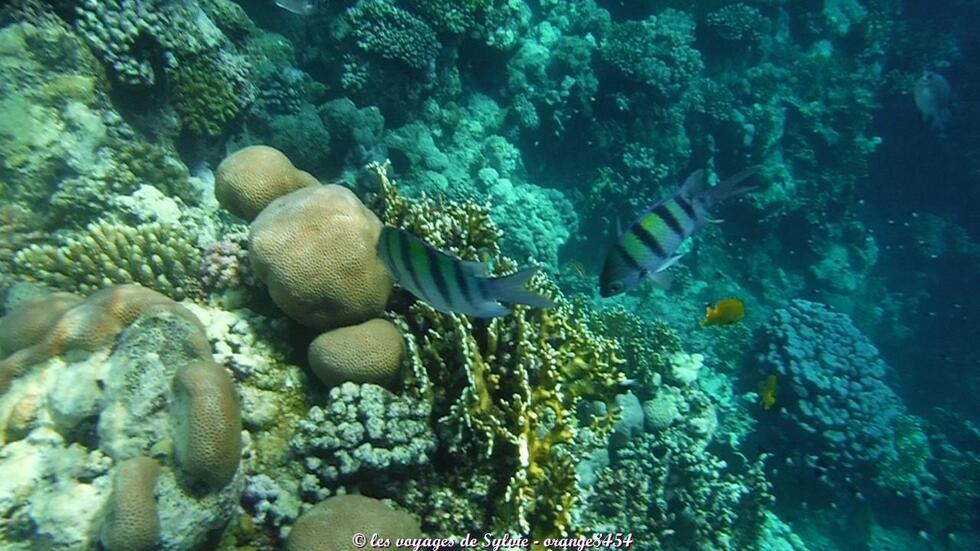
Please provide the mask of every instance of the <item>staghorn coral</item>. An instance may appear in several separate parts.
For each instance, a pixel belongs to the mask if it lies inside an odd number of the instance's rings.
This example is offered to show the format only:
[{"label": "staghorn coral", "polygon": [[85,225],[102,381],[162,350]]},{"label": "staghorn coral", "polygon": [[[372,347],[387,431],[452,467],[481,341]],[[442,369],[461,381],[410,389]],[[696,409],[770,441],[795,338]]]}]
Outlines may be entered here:
[{"label": "staghorn coral", "polygon": [[[600,434],[608,433],[616,416],[615,395],[622,381],[615,341],[596,335],[576,320],[574,307],[559,297],[557,308],[541,311],[518,308],[513,315],[496,318],[479,327],[463,316],[439,313],[419,301],[400,311],[396,321],[406,336],[415,392],[433,401],[433,414],[438,420],[441,447],[463,464],[492,462],[497,467],[488,492],[502,497],[482,513],[495,530],[529,533],[537,537],[575,532],[570,516],[580,493],[575,469],[580,423],[575,414],[581,401],[598,400],[607,404],[601,413],[591,416],[591,427]],[[422,235],[439,248],[451,250],[465,259],[499,260],[498,268],[511,269],[514,264],[496,258],[498,230],[490,223],[487,210],[471,203],[439,205],[426,201],[411,203],[400,197],[387,177],[386,166],[377,164],[368,166],[380,184],[379,202],[383,220]],[[449,532],[481,527],[449,524],[435,516],[426,516],[440,531]],[[443,484],[453,484],[452,476],[444,474]]]},{"label": "staghorn coral", "polygon": [[348,10],[347,14],[358,47],[367,52],[389,60],[398,61],[413,69],[421,71],[434,71],[436,59],[441,47],[433,30],[425,21],[385,0],[363,0]]},{"label": "staghorn coral", "polygon": [[198,278],[201,262],[200,253],[189,234],[182,227],[157,223],[144,224],[132,227],[103,220],[88,225],[84,231],[63,240],[61,246],[45,245],[33,245],[17,253],[14,259],[15,269],[24,277],[63,290],[86,294],[107,286],[120,283],[138,283],[146,287],[158,290],[178,300],[200,293]]}]

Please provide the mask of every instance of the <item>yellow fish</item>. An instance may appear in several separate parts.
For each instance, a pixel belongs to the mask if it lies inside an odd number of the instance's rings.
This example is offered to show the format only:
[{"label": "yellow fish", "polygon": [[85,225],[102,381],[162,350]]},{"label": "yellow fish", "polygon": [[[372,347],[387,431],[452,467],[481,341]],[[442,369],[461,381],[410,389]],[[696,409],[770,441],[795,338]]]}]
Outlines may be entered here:
[{"label": "yellow fish", "polygon": [[744,305],[739,299],[735,298],[719,300],[713,307],[707,307],[705,317],[699,324],[703,327],[717,325],[726,325],[734,323],[744,318],[745,314]]},{"label": "yellow fish", "polygon": [[769,410],[776,402],[777,384],[777,380],[775,375],[770,375],[765,381],[762,386],[761,393],[761,402],[765,410]]}]

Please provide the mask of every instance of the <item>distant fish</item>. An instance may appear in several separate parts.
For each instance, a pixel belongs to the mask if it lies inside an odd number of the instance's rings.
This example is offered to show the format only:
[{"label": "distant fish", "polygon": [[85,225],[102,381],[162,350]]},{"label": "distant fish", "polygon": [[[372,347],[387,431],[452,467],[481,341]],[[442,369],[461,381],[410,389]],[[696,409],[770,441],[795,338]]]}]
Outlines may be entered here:
[{"label": "distant fish", "polygon": [[947,80],[940,74],[930,71],[925,71],[915,83],[913,93],[915,103],[922,115],[924,120],[937,130],[944,130],[951,118],[950,106],[951,94],[951,88]]},{"label": "distant fish", "polygon": [[566,261],[565,266],[571,270],[581,278],[586,278],[588,275],[587,271],[584,265],[581,261],[575,260]]},{"label": "distant fish", "polygon": [[400,285],[441,312],[458,313],[479,317],[494,317],[508,314],[511,309],[499,303],[523,304],[537,308],[548,308],[554,305],[552,300],[524,287],[537,271],[536,267],[526,268],[508,276],[498,277],[487,277],[488,268],[486,263],[464,261],[448,254],[437,250],[406,231],[386,226],[381,233],[378,244],[378,254],[387,269]]},{"label": "distant fish", "polygon": [[776,402],[777,384],[777,380],[775,375],[769,375],[762,385],[761,392],[761,402],[765,410],[769,410]]},{"label": "distant fish", "polygon": [[675,253],[683,241],[706,223],[716,221],[709,218],[708,212],[717,202],[754,190],[755,186],[736,186],[743,180],[754,174],[760,167],[754,166],[744,170],[713,187],[705,189],[705,175],[703,169],[692,173],[678,191],[670,198],[656,203],[643,212],[621,236],[606,257],[600,278],[600,296],[607,297],[617,295],[634,287],[647,276],[663,287],[669,286],[669,277],[663,272],[681,257]]},{"label": "distant fish", "polygon": [[741,300],[735,298],[719,300],[713,307],[707,307],[705,317],[700,323],[701,327],[720,325],[728,325],[737,322],[744,318],[745,314],[744,305]]},{"label": "distant fish", "polygon": [[297,15],[309,15],[316,11],[316,4],[315,0],[274,0],[275,4],[279,7]]}]

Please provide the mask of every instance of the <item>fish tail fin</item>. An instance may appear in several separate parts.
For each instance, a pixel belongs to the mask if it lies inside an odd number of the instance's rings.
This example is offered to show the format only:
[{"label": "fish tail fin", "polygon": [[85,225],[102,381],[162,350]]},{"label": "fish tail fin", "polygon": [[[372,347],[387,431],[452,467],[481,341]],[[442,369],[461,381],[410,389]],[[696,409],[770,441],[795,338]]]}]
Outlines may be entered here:
[{"label": "fish tail fin", "polygon": [[753,165],[725,179],[713,187],[703,191],[700,195],[704,198],[705,202],[709,207],[722,201],[758,189],[758,185],[738,186],[741,182],[758,172],[762,165]]},{"label": "fish tail fin", "polygon": [[525,288],[528,283],[538,271],[538,267],[533,266],[520,270],[516,273],[490,280],[491,290],[494,299],[505,303],[522,304],[537,308],[550,308],[554,306],[554,302],[549,298],[537,292]]}]

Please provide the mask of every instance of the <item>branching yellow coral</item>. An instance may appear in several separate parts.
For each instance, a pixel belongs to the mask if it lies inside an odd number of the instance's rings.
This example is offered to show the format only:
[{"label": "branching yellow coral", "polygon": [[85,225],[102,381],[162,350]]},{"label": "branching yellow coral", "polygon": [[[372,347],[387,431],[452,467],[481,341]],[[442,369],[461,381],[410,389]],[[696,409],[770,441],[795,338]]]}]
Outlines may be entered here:
[{"label": "branching yellow coral", "polygon": [[[399,309],[397,297],[394,306],[398,324],[406,336],[415,392],[431,400],[444,436],[442,444],[448,452],[473,461],[494,463],[498,478],[490,493],[501,497],[490,501],[488,515],[497,533],[522,533],[538,539],[572,533],[571,514],[579,494],[575,465],[579,459],[573,451],[580,426],[576,413],[579,400],[601,401],[608,405],[602,414],[592,419],[591,428],[602,435],[611,427],[617,413],[614,398],[623,381],[615,340],[597,336],[578,320],[582,311],[559,296],[553,309],[536,311],[519,305],[511,315],[477,323],[464,316],[440,313],[421,301]],[[498,268],[511,269],[514,263],[498,258],[497,238],[501,234],[489,218],[489,207],[470,203],[437,204],[424,198],[412,203],[401,197],[387,176],[387,165],[369,165],[380,186],[378,211],[386,223],[411,230],[433,244],[465,259],[493,261]],[[557,290],[540,277],[531,285],[557,295]]]}]

